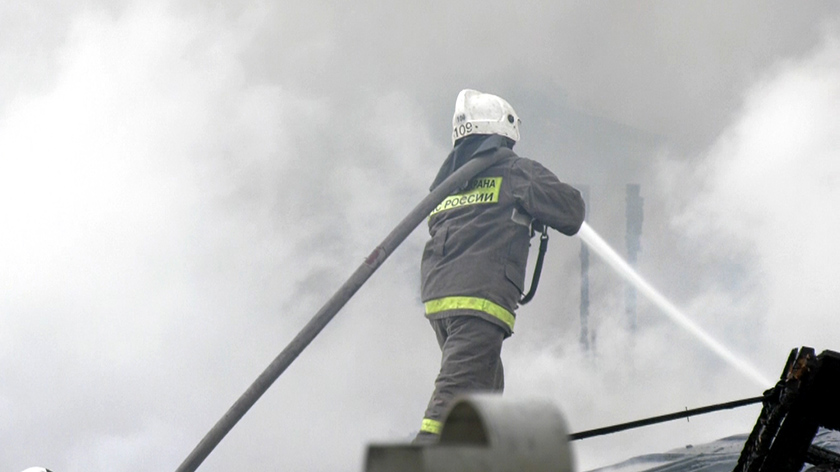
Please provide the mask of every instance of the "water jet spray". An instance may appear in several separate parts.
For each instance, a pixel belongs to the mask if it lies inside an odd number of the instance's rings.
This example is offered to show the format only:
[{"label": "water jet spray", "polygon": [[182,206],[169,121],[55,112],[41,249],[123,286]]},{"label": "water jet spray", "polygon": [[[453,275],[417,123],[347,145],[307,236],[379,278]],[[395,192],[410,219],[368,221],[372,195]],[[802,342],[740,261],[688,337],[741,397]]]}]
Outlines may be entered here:
[{"label": "water jet spray", "polygon": [[771,382],[750,363],[737,355],[710,335],[687,316],[645,280],[588,225],[585,221],[577,235],[590,249],[596,253],[622,277],[665,313],[675,323],[701,342],[727,363],[736,369],[761,387],[766,388],[773,386]]}]

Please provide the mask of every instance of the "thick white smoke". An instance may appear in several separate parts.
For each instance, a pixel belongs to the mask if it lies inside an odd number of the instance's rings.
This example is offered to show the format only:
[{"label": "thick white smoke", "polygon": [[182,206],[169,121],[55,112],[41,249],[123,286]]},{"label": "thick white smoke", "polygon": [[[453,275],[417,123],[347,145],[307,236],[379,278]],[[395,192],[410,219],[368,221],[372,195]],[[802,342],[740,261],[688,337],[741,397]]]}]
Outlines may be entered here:
[{"label": "thick white smoke", "polygon": [[[840,324],[834,323],[840,253],[832,238],[840,229],[840,218],[834,208],[840,201],[840,120],[840,41],[828,33],[822,45],[805,58],[781,61],[745,92],[741,112],[705,155],[676,161],[665,155],[658,161],[655,185],[647,187],[646,214],[640,272],[651,274],[665,294],[673,291],[690,317],[772,378],[779,374],[789,350],[802,345],[837,350]],[[556,398],[576,431],[761,394],[757,388],[670,322],[649,303],[640,300],[640,329],[630,336],[618,315],[624,308],[619,296],[611,304],[593,305],[593,319],[598,320],[598,354],[593,358],[577,354],[575,330],[547,350],[510,343],[512,380],[509,395],[542,395]],[[611,463],[629,457],[750,431],[757,417],[758,406],[579,442],[579,463],[584,469]]]},{"label": "thick white smoke", "polygon": [[[109,470],[141,471],[174,469],[210,427],[396,223],[426,192],[437,161],[447,151],[430,140],[415,102],[399,92],[352,97],[353,114],[337,114],[328,98],[312,98],[244,73],[243,58],[264,17],[265,10],[184,12],[155,3],[128,8],[119,14],[89,13],[78,16],[62,49],[55,81],[46,93],[16,97],[0,116],[0,273],[0,373],[1,463],[15,471],[37,463],[63,472]],[[374,438],[403,438],[417,426],[431,388],[437,350],[417,299],[418,232],[358,296],[209,458],[201,470],[233,470],[245,464],[296,470],[358,470],[365,443]],[[332,453],[320,454],[326,441]]]},{"label": "thick white smoke", "polygon": [[675,227],[687,232],[719,259],[738,258],[747,265],[749,282],[739,291],[732,290],[733,297],[743,297],[753,312],[745,314],[756,323],[751,327],[760,341],[754,343],[755,357],[779,362],[785,351],[806,344],[817,349],[840,349],[837,343],[840,327],[835,321],[840,296],[835,286],[840,274],[840,247],[833,240],[840,228],[840,217],[835,209],[840,199],[840,98],[840,43],[836,34],[827,34],[823,45],[806,59],[783,61],[747,92],[742,116],[719,140],[694,175],[700,185],[699,193],[690,199],[685,209],[674,221]]},{"label": "thick white smoke", "polygon": [[[162,1],[101,7],[89,1],[81,14],[32,1],[13,16],[0,6],[0,54],[12,73],[0,80],[17,93],[0,98],[0,439],[0,464],[11,471],[42,463],[59,472],[171,470],[353,269],[421,197],[446,151],[449,102],[461,87],[493,88],[534,96],[527,123],[534,123],[520,151],[552,141],[534,131],[559,114],[543,97],[567,94],[580,111],[559,122],[588,119],[577,127],[620,148],[621,137],[597,136],[592,112],[663,134],[700,114],[678,83],[704,93],[738,88],[741,73],[731,67],[722,75],[706,73],[713,61],[699,61],[678,73],[653,69],[690,42],[692,58],[700,40],[662,41],[688,30],[702,37],[718,23],[691,12],[656,16],[655,28],[644,27],[645,17],[615,8],[553,7],[542,1],[517,10],[516,25],[487,9],[473,22],[436,23],[451,1],[418,12],[368,5],[226,3],[217,7]],[[773,375],[793,346],[833,347],[833,246],[837,135],[837,44],[831,40],[807,59],[782,63],[749,91],[741,115],[706,156],[660,163],[659,182],[645,182],[646,216],[640,272],[709,330]],[[359,471],[363,447],[370,440],[403,438],[416,428],[435,378],[438,351],[416,295],[422,230],[415,233],[211,455],[201,470],[266,469]],[[598,330],[598,356],[587,358],[577,348],[577,241],[555,237],[537,300],[522,311],[516,334],[504,347],[510,397],[545,396],[559,403],[575,431],[757,393],[640,301],[642,329],[631,337],[616,315],[624,309],[620,293],[593,290],[593,320]],[[752,425],[756,410],[577,444],[580,465],[587,467],[743,431]],[[570,181],[624,180],[609,157],[554,170]],[[57,31],[41,44],[35,32],[16,44],[11,34],[32,15],[61,30],[63,14],[73,18],[67,38]],[[466,52],[461,48],[470,31],[513,39]],[[701,116],[704,137],[724,110]],[[570,169],[591,168],[591,174],[562,175]],[[37,86],[14,82],[37,74]],[[810,28],[811,10],[797,20]],[[756,52],[740,48],[732,61]],[[665,100],[648,111],[651,97]],[[629,14],[637,28],[623,29]],[[560,149],[572,161],[577,149]],[[458,71],[466,57],[475,66]]]}]

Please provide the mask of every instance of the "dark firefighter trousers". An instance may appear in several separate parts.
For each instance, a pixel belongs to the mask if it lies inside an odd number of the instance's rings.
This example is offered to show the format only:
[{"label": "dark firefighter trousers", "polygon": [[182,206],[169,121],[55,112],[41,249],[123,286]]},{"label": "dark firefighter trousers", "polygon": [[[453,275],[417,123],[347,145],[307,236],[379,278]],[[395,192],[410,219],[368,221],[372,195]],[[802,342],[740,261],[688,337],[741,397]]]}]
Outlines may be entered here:
[{"label": "dark firefighter trousers", "polygon": [[430,320],[442,352],[441,367],[435,383],[435,388],[427,408],[416,442],[421,443],[435,441],[440,433],[441,423],[454,398],[460,394],[482,392],[502,392],[504,388],[504,380],[503,367],[500,355],[505,333],[501,327],[476,316],[452,316],[443,318]]}]

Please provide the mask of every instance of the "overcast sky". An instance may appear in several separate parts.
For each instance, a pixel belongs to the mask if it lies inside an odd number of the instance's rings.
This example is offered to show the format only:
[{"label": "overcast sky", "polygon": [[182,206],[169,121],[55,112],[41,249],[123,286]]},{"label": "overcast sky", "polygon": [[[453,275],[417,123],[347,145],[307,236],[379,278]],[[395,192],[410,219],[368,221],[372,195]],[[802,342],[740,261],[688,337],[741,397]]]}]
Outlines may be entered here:
[{"label": "overcast sky", "polygon": [[[840,252],[834,238],[840,231],[840,5],[832,1],[787,2],[559,1],[300,2],[88,1],[13,0],[0,3],[0,380],[0,469],[14,471],[38,464],[59,472],[173,471],[208,430],[370,252],[423,196],[449,148],[453,101],[461,88],[474,88],[507,97],[524,120],[518,153],[540,160],[566,182],[591,188],[588,223],[624,255],[625,184],[640,184],[645,206],[639,272],[701,326],[773,380],[794,346],[839,350]],[[419,300],[419,259],[427,234],[423,227],[410,237],[207,459],[199,470],[360,471],[367,443],[408,439],[418,428],[439,365],[439,351]],[[579,347],[580,240],[554,233],[537,299],[519,311],[516,334],[504,344],[508,398],[551,398],[577,431],[755,395],[762,389],[719,359],[644,300],[639,301],[637,331],[625,328],[623,283],[604,265],[593,260],[591,279],[593,352]],[[759,412],[755,407],[575,443],[581,470],[750,430]]]}]

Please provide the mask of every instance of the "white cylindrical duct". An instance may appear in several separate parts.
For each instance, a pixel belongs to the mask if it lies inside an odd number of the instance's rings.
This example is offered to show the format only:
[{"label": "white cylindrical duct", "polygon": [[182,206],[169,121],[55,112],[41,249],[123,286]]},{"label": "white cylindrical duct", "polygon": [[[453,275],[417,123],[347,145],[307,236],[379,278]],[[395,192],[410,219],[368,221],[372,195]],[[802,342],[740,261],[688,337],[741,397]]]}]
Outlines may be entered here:
[{"label": "white cylindrical duct", "polygon": [[573,472],[573,457],[568,438],[568,431],[562,415],[554,405],[545,401],[505,401],[498,395],[475,395],[461,398],[455,403],[444,421],[440,442],[432,446],[371,446],[368,451],[366,472],[507,472],[511,471],[528,472]]}]

